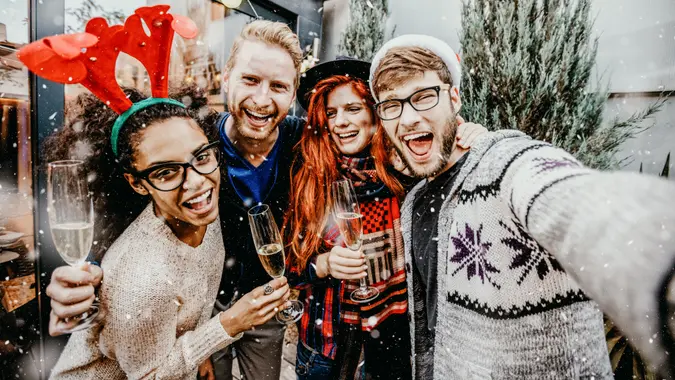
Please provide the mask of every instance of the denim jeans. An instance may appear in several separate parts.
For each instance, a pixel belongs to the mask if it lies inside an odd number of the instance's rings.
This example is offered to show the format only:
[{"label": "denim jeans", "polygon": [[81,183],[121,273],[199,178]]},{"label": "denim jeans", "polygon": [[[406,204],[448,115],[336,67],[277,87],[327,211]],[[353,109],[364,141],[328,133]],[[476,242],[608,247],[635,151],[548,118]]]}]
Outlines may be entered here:
[{"label": "denim jeans", "polygon": [[[341,369],[351,378],[374,380],[412,380],[410,337],[407,315],[391,315],[376,328],[377,333],[362,332],[359,325],[350,326],[358,329],[357,334],[348,334],[349,344],[342,343],[338,348],[337,360],[332,360],[323,356],[300,341],[297,348],[296,363],[296,370],[297,380],[327,380],[339,378]],[[351,363],[349,367],[341,368],[338,363],[343,366],[347,363]],[[363,349],[363,357],[360,356]]]},{"label": "denim jeans", "polygon": [[323,356],[317,352],[305,346],[302,342],[298,342],[296,360],[296,370],[297,380],[324,380],[334,378],[335,362],[332,360]]}]

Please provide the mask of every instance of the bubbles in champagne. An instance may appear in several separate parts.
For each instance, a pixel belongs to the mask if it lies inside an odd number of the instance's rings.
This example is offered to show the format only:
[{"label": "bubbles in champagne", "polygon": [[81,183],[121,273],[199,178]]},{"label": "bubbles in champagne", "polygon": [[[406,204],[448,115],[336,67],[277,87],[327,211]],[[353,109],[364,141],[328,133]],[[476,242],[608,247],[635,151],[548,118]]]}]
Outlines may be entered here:
[{"label": "bubbles in champagne", "polygon": [[78,222],[76,223],[65,223],[57,224],[51,227],[52,236],[58,252],[65,262],[71,265],[78,265],[84,262],[87,257],[93,241],[93,223]]},{"label": "bubbles in champagne", "polygon": [[277,278],[283,276],[285,271],[285,259],[282,245],[277,243],[262,245],[258,251],[259,258],[264,268],[270,276]]},{"label": "bubbles in champagne", "polygon": [[362,234],[362,215],[354,212],[336,213],[336,220],[346,245],[349,249],[356,250],[360,249]]}]

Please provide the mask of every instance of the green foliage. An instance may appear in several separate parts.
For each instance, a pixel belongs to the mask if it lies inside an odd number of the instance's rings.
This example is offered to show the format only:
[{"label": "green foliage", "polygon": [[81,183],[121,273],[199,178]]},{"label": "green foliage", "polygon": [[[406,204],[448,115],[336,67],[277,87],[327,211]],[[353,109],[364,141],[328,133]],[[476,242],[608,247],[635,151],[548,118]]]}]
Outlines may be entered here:
[{"label": "green foliage", "polygon": [[605,316],[605,331],[610,361],[614,375],[615,380],[658,380],[657,376],[653,373],[642,359],[639,354],[629,343],[626,337],[622,335],[619,329],[610,319]]},{"label": "green foliage", "polygon": [[518,129],[537,139],[550,142],[573,154],[586,165],[600,169],[616,168],[621,162],[615,156],[621,144],[644,130],[642,122],[656,113],[664,102],[663,98],[623,121],[616,120],[603,124],[602,115],[608,95],[607,89],[593,75],[599,41],[592,37],[591,0],[465,0],[462,12],[462,31],[460,38],[462,49],[462,116],[467,120],[481,124],[491,129]]},{"label": "green foliage", "polygon": [[338,49],[339,55],[344,55],[363,60],[371,61],[376,52],[385,43],[385,29],[388,16],[388,0],[350,0],[349,4],[350,14],[348,26],[342,34]]}]

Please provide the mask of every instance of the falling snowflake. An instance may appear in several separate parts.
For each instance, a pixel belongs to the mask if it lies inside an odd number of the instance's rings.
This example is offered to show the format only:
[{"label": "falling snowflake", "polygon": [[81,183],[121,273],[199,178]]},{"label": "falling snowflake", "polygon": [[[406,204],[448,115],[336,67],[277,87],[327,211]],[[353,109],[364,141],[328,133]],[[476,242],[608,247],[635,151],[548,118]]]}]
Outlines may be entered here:
[{"label": "falling snowflake", "polygon": [[187,108],[188,106],[189,108],[193,101],[192,97],[185,95],[187,96],[185,96],[181,98],[181,101]]},{"label": "falling snowflake", "polygon": [[80,121],[76,121],[78,122],[73,123],[72,127],[73,131],[77,133],[81,133],[84,129],[84,123]]},{"label": "falling snowflake", "polygon": [[85,160],[93,155],[93,150],[90,143],[86,141],[80,140],[73,145],[70,151],[71,156],[81,160]]}]

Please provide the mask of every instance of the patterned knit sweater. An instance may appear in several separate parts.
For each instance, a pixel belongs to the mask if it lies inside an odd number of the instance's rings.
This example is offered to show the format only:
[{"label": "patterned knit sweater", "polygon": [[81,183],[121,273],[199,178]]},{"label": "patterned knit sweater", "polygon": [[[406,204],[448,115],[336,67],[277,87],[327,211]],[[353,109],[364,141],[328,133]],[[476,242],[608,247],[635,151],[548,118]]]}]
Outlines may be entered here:
[{"label": "patterned knit sweater", "polygon": [[[419,379],[613,379],[607,352],[601,309],[609,315],[653,365],[665,368],[666,349],[659,325],[659,295],[675,259],[675,208],[673,204],[675,186],[663,180],[633,173],[602,173],[582,167],[574,158],[565,152],[515,131],[488,132],[476,142],[440,212],[438,227],[438,311],[434,349],[428,353],[417,349],[413,359]],[[413,347],[429,337],[428,330],[422,328],[424,312],[419,279],[411,273],[411,221],[413,201],[424,180],[407,197],[402,210],[402,226],[405,244],[409,294]]]},{"label": "patterned knit sweater", "polygon": [[179,241],[165,223],[154,215],[153,206],[149,205],[115,242],[106,253],[102,263],[105,278],[100,289],[102,307],[107,310],[104,321],[98,326],[72,334],[65,349],[50,376],[56,379],[137,379],[141,378],[174,379],[196,379],[198,366],[213,353],[238,339],[230,337],[220,323],[218,316],[210,318],[222,272],[225,254],[218,220],[209,225],[201,245],[193,248]]}]

